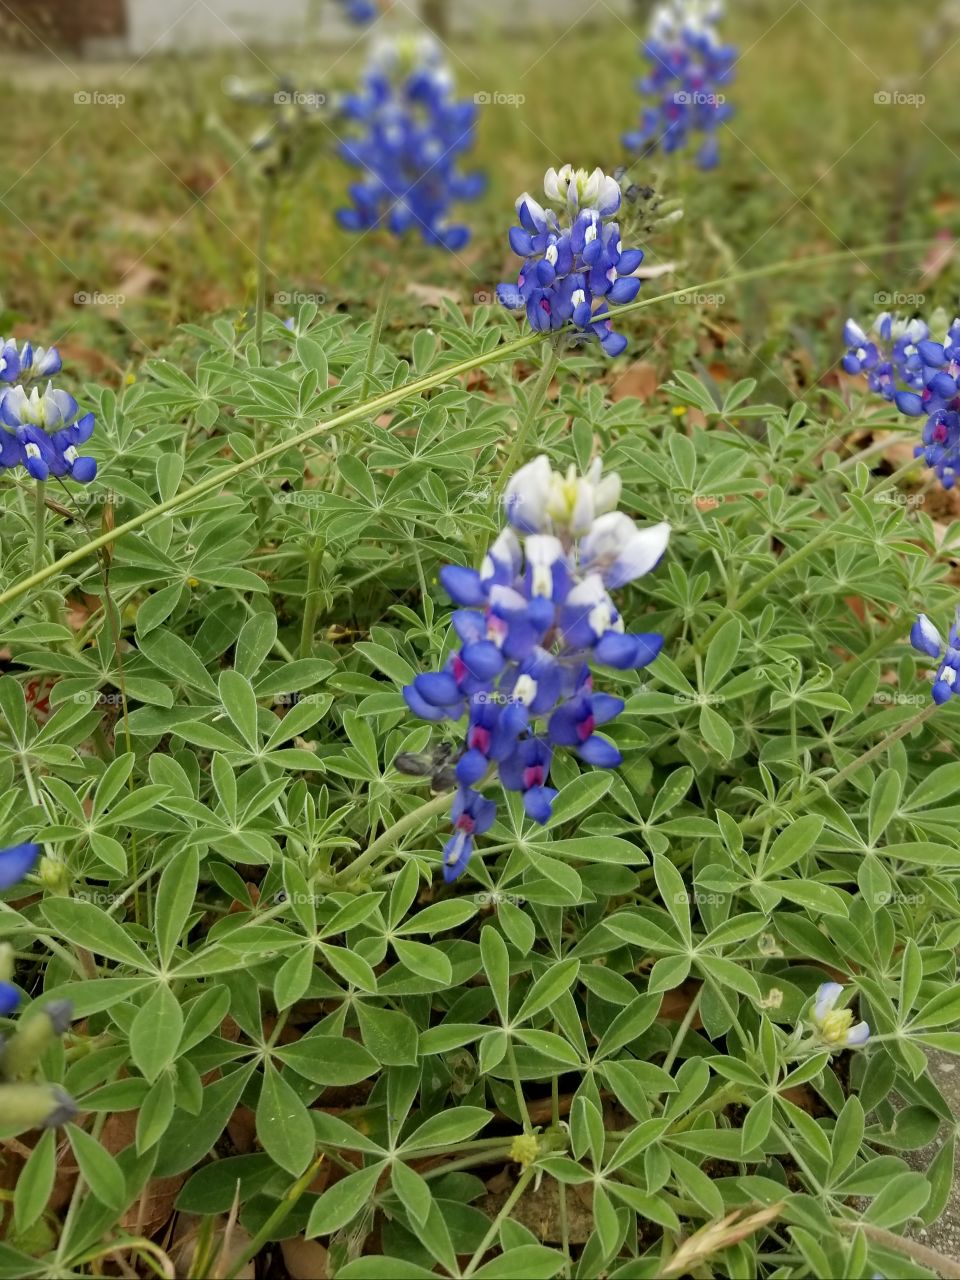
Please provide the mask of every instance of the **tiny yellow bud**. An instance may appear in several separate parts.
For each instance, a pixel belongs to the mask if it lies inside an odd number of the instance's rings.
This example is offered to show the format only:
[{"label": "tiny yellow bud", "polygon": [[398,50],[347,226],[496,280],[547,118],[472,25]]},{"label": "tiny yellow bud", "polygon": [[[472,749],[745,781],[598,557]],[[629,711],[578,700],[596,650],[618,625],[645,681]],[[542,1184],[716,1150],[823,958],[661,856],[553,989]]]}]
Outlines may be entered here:
[{"label": "tiny yellow bud", "polygon": [[678,417],[682,416],[686,414],[687,410],[686,406],[679,405],[673,407],[671,411],[673,415]]},{"label": "tiny yellow bud", "polygon": [[130,386],[134,385],[138,381],[135,375],[129,372],[125,377],[125,385]]},{"label": "tiny yellow bud", "polygon": [[522,1169],[526,1170],[536,1161],[540,1153],[540,1141],[536,1134],[521,1134],[514,1138],[509,1153],[509,1158],[520,1164]]},{"label": "tiny yellow bud", "polygon": [[200,584],[198,579],[194,577],[190,577],[187,581],[189,587],[194,588],[198,587]]}]

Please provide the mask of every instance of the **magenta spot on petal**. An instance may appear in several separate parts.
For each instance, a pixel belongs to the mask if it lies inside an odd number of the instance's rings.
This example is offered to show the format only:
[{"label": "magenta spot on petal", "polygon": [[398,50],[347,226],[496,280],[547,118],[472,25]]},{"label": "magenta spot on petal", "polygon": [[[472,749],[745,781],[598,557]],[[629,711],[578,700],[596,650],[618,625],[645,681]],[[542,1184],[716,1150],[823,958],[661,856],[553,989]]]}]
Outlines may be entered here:
[{"label": "magenta spot on petal", "polygon": [[455,824],[456,828],[462,831],[467,835],[473,834],[475,827],[475,820],[468,814],[465,813],[460,816]]},{"label": "magenta spot on petal", "polygon": [[455,653],[453,660],[453,673],[456,684],[460,685],[467,673],[467,667],[459,653]]},{"label": "magenta spot on petal", "polygon": [[577,733],[581,742],[585,741],[593,734],[595,727],[595,719],[592,713],[583,720],[577,725]]},{"label": "magenta spot on petal", "polygon": [[468,745],[472,749],[476,749],[480,750],[482,754],[487,755],[489,751],[491,736],[489,730],[479,725],[473,727],[470,732]]},{"label": "magenta spot on petal", "polygon": [[528,766],[524,771],[523,776],[523,781],[524,789],[528,790],[534,787],[541,787],[544,783],[544,769],[542,765]]},{"label": "magenta spot on petal", "polygon": [[548,300],[545,298],[540,301],[540,307],[547,315],[551,314],[551,306]]},{"label": "magenta spot on petal", "polygon": [[936,442],[941,443],[947,439],[948,432],[945,423],[938,423],[934,429],[933,433],[933,437]]}]

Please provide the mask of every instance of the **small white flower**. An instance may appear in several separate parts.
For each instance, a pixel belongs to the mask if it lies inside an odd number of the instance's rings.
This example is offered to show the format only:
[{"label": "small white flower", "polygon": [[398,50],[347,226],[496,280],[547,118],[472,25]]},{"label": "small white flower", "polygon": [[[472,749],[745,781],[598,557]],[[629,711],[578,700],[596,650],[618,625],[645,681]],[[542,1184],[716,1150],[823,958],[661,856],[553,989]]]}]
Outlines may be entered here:
[{"label": "small white flower", "polygon": [[871,1032],[865,1020],[853,1025],[853,1013],[849,1008],[837,1009],[837,1004],[843,994],[843,986],[834,982],[827,982],[819,987],[812,1014],[812,1021],[824,1044],[832,1049],[842,1049],[863,1045],[868,1039]]},{"label": "small white flower", "polygon": [[654,569],[666,549],[670,535],[670,526],[665,522],[639,529],[630,518],[623,513],[612,511],[597,518],[591,530],[581,542],[581,567],[587,572],[599,573],[608,589],[616,589]]},{"label": "small white flower", "polygon": [[540,455],[515,473],[508,483],[503,497],[508,519],[514,527],[529,533],[546,532],[550,526],[547,508],[552,479],[552,472],[547,455]]}]

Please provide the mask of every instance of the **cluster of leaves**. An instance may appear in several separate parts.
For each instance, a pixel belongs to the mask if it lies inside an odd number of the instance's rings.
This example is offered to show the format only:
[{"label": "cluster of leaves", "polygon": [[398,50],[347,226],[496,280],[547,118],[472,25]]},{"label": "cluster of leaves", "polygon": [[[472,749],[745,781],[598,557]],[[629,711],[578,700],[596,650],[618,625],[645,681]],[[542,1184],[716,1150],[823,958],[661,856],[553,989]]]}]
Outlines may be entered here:
[{"label": "cluster of leaves", "polygon": [[[461,882],[444,888],[437,875],[443,802],[393,767],[398,753],[428,750],[434,730],[411,721],[399,690],[420,669],[436,669],[452,639],[437,568],[448,561],[476,563],[497,528],[498,451],[525,413],[531,382],[512,379],[529,340],[504,344],[513,322],[483,306],[468,321],[452,306],[398,356],[364,326],[306,305],[291,332],[268,318],[264,351],[225,321],[187,331],[176,360],[158,360],[124,393],[97,392],[100,475],[82,496],[52,493],[51,555],[70,558],[37,574],[26,485],[9,477],[1,492],[0,641],[9,656],[0,687],[0,810],[6,839],[37,839],[46,851],[38,882],[0,902],[0,934],[18,948],[18,979],[35,1005],[69,997],[77,1020],[43,1065],[81,1107],[67,1137],[79,1171],[65,1218],[49,1207],[57,1170],[55,1135],[29,1140],[0,1251],[0,1277],[81,1271],[107,1248],[136,1251],[137,1204],[160,1179],[177,1179],[177,1210],[213,1219],[236,1209],[255,1252],[301,1235],[324,1240],[337,1276],[659,1276],[706,1265],[727,1276],[930,1275],[921,1263],[896,1252],[889,1231],[938,1217],[952,1183],[952,1139],[923,1172],[907,1156],[952,1128],[950,1108],[927,1072],[927,1048],[958,1052],[958,718],[952,705],[897,736],[928,696],[905,636],[918,606],[938,615],[951,598],[930,518],[890,495],[862,461],[838,455],[846,406],[756,405],[750,381],[718,397],[713,386],[679,373],[655,406],[607,401],[586,352],[564,358],[536,440],[561,469],[601,454],[624,479],[624,509],[675,528],[667,562],[626,600],[627,624],[666,634],[664,653],[646,672],[620,676],[628,708],[611,732],[626,761],[615,775],[557,760],[552,821],[532,828],[511,795]],[[818,983],[846,981],[875,1034],[857,1055],[790,1054],[791,1035]],[[514,1205],[559,1187],[560,1226],[537,1235]],[[256,1144],[235,1147],[227,1128],[239,1109],[253,1113]],[[136,1116],[126,1147],[98,1140],[116,1113]],[[497,1203],[486,1181],[507,1166],[514,1192]],[[456,374],[483,367],[487,381],[471,386]]]}]

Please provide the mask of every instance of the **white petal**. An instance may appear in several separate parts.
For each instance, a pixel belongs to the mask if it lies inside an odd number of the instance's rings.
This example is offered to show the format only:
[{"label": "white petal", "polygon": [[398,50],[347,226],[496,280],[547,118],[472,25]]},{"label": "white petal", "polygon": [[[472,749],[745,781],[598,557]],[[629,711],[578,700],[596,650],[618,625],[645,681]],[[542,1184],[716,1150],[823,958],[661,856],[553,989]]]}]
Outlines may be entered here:
[{"label": "white petal", "polygon": [[817,1021],[822,1021],[835,1007],[843,992],[843,986],[834,982],[829,982],[821,985],[818,989],[816,1002],[814,1008],[814,1016]]}]

